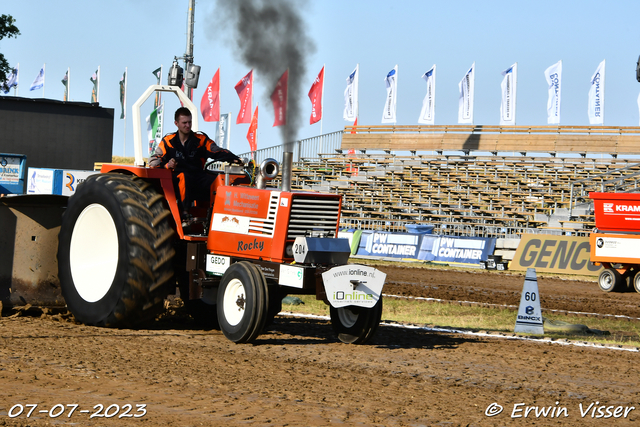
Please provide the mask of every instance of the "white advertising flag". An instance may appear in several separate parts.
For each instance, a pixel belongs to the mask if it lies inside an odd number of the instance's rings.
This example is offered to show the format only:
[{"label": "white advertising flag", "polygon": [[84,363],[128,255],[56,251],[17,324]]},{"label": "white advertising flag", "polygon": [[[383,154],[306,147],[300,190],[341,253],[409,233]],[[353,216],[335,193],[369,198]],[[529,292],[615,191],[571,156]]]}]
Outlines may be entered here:
[{"label": "white advertising flag", "polygon": [[430,70],[425,73],[422,77],[427,83],[427,92],[424,99],[422,108],[418,122],[421,124],[433,125],[435,120],[435,93],[436,71],[436,65],[434,64]]},{"label": "white advertising flag", "polygon": [[591,78],[591,84],[588,99],[588,110],[589,122],[593,125],[604,125],[604,119],[605,73],[605,59],[599,65]]},{"label": "white advertising flag", "polygon": [[345,102],[345,107],[343,115],[344,120],[352,122],[355,121],[358,115],[358,85],[359,63],[354,70],[347,79],[347,86],[344,92]]},{"label": "white advertising flag", "polygon": [[501,85],[502,96],[500,110],[500,125],[516,125],[516,99],[517,77],[517,62],[506,70],[502,72],[503,78]]},{"label": "white advertising flag", "polygon": [[382,119],[382,123],[396,123],[396,111],[397,89],[397,84],[398,66],[396,65],[387,75],[384,79],[387,93],[385,105],[383,112]]},{"label": "white advertising flag", "polygon": [[475,82],[475,61],[459,83],[459,102],[458,123],[463,124],[473,124],[473,118],[474,96]]},{"label": "white advertising flag", "polygon": [[547,124],[560,124],[561,92],[562,62],[563,61],[559,61],[545,70],[545,77],[548,85]]},{"label": "white advertising flag", "polygon": [[43,88],[45,79],[45,70],[44,66],[43,66],[34,80],[30,87],[30,91],[36,90],[42,88]]},{"label": "white advertising flag", "polygon": [[230,149],[230,127],[229,127],[231,116],[231,112],[223,114],[220,114],[220,119],[217,124],[216,133],[217,137],[216,141],[217,145],[221,147],[226,149]]},{"label": "white advertising flag", "polygon": [[3,91],[6,95],[12,87],[14,87],[18,86],[18,69],[19,65],[14,68],[12,68],[11,72],[8,77],[4,85],[3,90]]}]

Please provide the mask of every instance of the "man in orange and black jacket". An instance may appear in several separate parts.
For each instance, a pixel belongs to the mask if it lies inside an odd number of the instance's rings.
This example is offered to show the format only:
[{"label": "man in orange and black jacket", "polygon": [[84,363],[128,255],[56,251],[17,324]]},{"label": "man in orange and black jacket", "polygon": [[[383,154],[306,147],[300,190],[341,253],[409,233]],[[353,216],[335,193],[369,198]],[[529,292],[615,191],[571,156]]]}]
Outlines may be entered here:
[{"label": "man in orange and black jacket", "polygon": [[203,197],[212,197],[213,191],[212,185],[216,177],[208,173],[203,169],[208,158],[229,163],[242,164],[242,160],[229,151],[220,147],[204,133],[195,133],[191,130],[192,118],[191,112],[184,106],[175,111],[175,124],[178,128],[177,132],[165,136],[159,144],[155,152],[149,159],[149,166],[153,168],[166,168],[174,171],[174,184],[183,220],[189,217],[188,211],[194,200]]}]

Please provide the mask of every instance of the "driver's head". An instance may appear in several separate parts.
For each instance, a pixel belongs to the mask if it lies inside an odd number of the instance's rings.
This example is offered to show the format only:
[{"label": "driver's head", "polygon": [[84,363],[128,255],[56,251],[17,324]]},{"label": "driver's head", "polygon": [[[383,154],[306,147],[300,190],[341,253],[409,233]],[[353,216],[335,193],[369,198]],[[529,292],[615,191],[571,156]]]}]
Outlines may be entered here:
[{"label": "driver's head", "polygon": [[175,118],[175,125],[177,126],[178,130],[181,134],[187,135],[191,132],[192,122],[192,116],[190,110],[185,107],[181,107],[176,110],[174,118]]}]

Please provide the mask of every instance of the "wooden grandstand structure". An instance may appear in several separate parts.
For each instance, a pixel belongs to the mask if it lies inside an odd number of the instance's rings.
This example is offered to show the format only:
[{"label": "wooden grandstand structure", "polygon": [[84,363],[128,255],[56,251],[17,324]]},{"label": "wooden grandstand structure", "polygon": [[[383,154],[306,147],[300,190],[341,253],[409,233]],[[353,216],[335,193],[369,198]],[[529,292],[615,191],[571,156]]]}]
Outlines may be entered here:
[{"label": "wooden grandstand structure", "polygon": [[634,191],[640,171],[640,158],[632,158],[640,153],[640,127],[618,127],[552,126],[527,127],[473,126],[458,125],[454,126],[348,126],[343,129],[340,146],[313,157],[301,157],[294,165],[293,189],[343,193],[342,227],[352,228],[405,231],[405,224],[432,224],[438,234],[502,236],[526,233],[587,234],[595,226],[592,205],[588,197],[589,191]]},{"label": "wooden grandstand structure", "polygon": [[591,153],[603,153],[615,156],[623,154],[639,154],[640,127],[582,126],[513,126],[452,125],[448,126],[346,126],[342,138],[342,148],[363,150],[448,151],[461,151],[465,152],[478,151],[494,153],[503,152],[511,152],[578,153],[584,155]]}]

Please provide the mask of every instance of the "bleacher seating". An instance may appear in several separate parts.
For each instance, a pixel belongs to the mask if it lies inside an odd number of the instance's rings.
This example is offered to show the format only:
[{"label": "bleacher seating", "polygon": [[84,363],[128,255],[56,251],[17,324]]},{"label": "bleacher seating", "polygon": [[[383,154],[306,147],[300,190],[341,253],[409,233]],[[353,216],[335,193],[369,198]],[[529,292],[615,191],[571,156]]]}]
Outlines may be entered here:
[{"label": "bleacher seating", "polygon": [[[397,156],[392,153],[376,154],[321,154],[319,160],[306,160],[294,166],[293,189],[330,192],[343,194],[342,222],[345,226],[368,223],[379,228],[401,228],[404,223],[433,223],[438,231],[481,234],[494,233],[508,234],[531,230],[560,233],[578,233],[592,229],[594,225],[593,213],[589,207],[588,192],[595,189],[576,189],[572,206],[571,185],[586,178],[591,179],[591,188],[597,183],[604,185],[615,177],[630,176],[640,171],[640,166],[627,159],[621,159],[508,156],[478,156],[423,154],[419,156]],[[597,177],[605,172],[610,173],[598,181]]]},{"label": "bleacher seating", "polygon": [[[431,126],[346,126],[344,130],[296,142],[294,149],[294,175],[292,185],[293,189],[339,193],[343,195],[342,226],[403,231],[405,223],[426,223],[435,225],[435,232],[444,234],[499,235],[533,232],[587,234],[595,225],[588,192],[593,191],[636,191],[640,169],[640,127],[584,126],[493,126],[471,125]],[[282,156],[280,151],[269,149],[256,151],[256,158]]]}]

